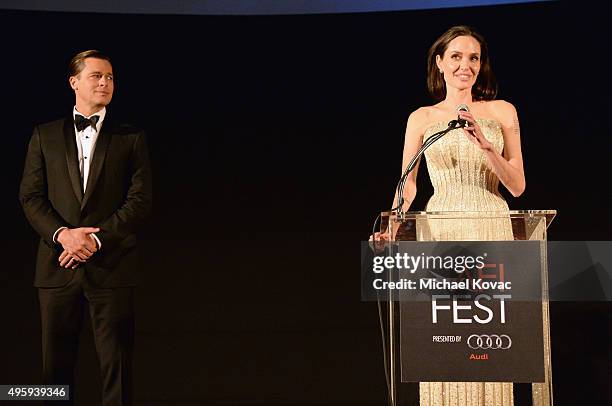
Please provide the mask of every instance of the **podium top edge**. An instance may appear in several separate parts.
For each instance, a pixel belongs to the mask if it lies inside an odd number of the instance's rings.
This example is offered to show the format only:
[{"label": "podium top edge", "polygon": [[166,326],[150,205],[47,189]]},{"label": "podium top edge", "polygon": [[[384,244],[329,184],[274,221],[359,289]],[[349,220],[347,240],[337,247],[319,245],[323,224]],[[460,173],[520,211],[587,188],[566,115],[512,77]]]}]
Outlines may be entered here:
[{"label": "podium top edge", "polygon": [[387,217],[415,218],[432,217],[461,218],[480,218],[485,217],[489,218],[502,217],[537,217],[542,216],[547,217],[549,221],[557,214],[557,210],[509,210],[505,211],[425,211],[410,211],[401,213],[401,214],[394,211],[382,211],[380,216]]}]

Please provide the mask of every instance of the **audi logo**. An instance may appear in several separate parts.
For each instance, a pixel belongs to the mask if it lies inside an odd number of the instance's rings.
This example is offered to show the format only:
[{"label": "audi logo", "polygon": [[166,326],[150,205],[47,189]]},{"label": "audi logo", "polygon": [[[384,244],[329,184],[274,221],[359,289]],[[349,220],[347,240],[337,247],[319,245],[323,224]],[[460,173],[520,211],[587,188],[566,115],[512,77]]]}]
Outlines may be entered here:
[{"label": "audi logo", "polygon": [[498,349],[505,350],[511,348],[512,344],[511,338],[507,335],[481,335],[473,334],[467,338],[467,343],[468,347],[472,349],[491,349],[493,350]]}]

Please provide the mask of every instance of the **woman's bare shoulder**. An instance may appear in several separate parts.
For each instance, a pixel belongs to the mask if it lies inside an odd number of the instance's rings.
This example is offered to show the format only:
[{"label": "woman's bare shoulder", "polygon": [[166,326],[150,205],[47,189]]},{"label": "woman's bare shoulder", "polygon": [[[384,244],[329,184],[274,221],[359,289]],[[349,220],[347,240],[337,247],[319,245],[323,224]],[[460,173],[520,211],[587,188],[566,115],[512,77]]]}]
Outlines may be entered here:
[{"label": "woman's bare shoulder", "polygon": [[423,106],[417,109],[410,114],[409,121],[409,125],[415,128],[415,130],[422,134],[425,130],[428,127],[439,118],[441,114],[441,110],[436,104],[431,106]]},{"label": "woman's bare shoulder", "polygon": [[485,102],[488,113],[498,121],[504,126],[511,126],[515,123],[517,115],[516,109],[513,104],[507,101],[503,100],[493,100]]}]

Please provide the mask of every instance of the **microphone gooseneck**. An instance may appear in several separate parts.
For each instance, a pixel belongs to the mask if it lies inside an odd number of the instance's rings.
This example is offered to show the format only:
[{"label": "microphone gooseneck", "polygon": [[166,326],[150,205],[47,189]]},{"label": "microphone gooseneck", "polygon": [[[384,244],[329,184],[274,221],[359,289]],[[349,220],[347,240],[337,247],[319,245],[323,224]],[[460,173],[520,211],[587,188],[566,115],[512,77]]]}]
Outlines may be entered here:
[{"label": "microphone gooseneck", "polygon": [[[404,201],[403,192],[408,174],[413,170],[424,151],[443,136],[452,130],[458,128],[462,128],[467,125],[467,121],[459,118],[452,120],[448,123],[448,127],[446,129],[436,133],[427,139],[409,163],[401,177],[397,185],[397,206],[390,211],[395,211],[401,218],[403,215],[402,208]],[[457,106],[457,112],[462,111],[469,111],[467,104],[461,104]]]}]

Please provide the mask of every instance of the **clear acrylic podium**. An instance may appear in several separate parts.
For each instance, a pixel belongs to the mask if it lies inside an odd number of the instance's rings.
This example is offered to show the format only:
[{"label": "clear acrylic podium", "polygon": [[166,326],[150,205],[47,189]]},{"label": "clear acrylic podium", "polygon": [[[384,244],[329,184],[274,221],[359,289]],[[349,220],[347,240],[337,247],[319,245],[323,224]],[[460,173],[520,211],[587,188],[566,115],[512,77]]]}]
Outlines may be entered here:
[{"label": "clear acrylic podium", "polygon": [[[547,228],[556,214],[556,210],[518,210],[514,211],[468,212],[459,211],[437,212],[407,212],[399,214],[395,212],[382,212],[380,231],[388,241],[444,241],[444,233],[437,233],[435,229],[462,229],[472,227],[483,222],[488,222],[512,229],[511,239],[516,240],[531,240],[544,242],[540,244],[541,256],[542,317],[545,383],[531,383],[531,397],[533,406],[550,406],[553,402],[550,333],[547,260],[546,251]],[[385,345],[387,349],[388,365],[389,403],[393,406],[403,406],[407,404],[398,397],[398,388],[402,385],[399,374],[400,322],[399,303],[395,292],[389,293],[385,322],[388,333]],[[473,238],[454,238],[451,240],[476,240]]]}]

